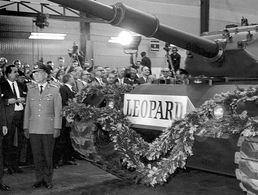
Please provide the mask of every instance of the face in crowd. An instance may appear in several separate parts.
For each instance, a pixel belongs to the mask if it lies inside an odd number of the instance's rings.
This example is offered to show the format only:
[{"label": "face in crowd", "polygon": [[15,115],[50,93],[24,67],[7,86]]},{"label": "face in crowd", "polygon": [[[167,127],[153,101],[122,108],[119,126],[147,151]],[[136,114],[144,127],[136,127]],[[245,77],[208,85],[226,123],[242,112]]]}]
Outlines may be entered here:
[{"label": "face in crowd", "polygon": [[6,75],[9,80],[13,82],[17,80],[19,75],[18,70],[18,68],[16,66],[12,65],[10,67],[6,69],[6,74],[8,75]]},{"label": "face in crowd", "polygon": [[118,71],[118,76],[119,78],[123,78],[125,74],[125,68],[120,68]]},{"label": "face in crowd", "polygon": [[137,73],[136,69],[132,68],[130,68],[131,75],[130,76],[131,79],[135,79],[137,74]]},{"label": "face in crowd", "polygon": [[116,75],[112,73],[109,73],[107,78],[107,82],[110,84],[114,84],[116,79]]},{"label": "face in crowd", "polygon": [[83,81],[86,81],[87,82],[91,80],[91,75],[88,71],[84,70],[82,73],[82,77],[81,75]]},{"label": "face in crowd", "polygon": [[81,76],[82,68],[78,66],[75,68],[74,69],[71,73],[71,74],[74,78],[76,80],[81,78]]},{"label": "face in crowd", "polygon": [[75,68],[79,66],[79,65],[78,61],[73,61],[72,66],[73,67]]},{"label": "face in crowd", "polygon": [[165,78],[170,76],[170,70],[168,68],[164,68],[162,71],[162,74]]},{"label": "face in crowd", "polygon": [[109,67],[105,67],[104,69],[104,73],[103,78],[107,78],[109,73],[111,72],[111,69]]},{"label": "face in crowd", "polygon": [[65,59],[63,58],[59,58],[58,60],[58,64],[59,68],[63,68],[65,63]]},{"label": "face in crowd", "polygon": [[48,64],[52,69],[53,71],[54,69],[54,63],[52,61],[48,61],[50,62],[47,62],[47,66]]},{"label": "face in crowd", "polygon": [[75,85],[75,80],[73,76],[71,74],[67,83],[73,86]]},{"label": "face in crowd", "polygon": [[102,78],[104,77],[105,73],[105,71],[103,67],[100,66],[96,68],[95,73],[95,77]]},{"label": "face in crowd", "polygon": [[38,83],[42,83],[46,82],[47,78],[48,78],[48,74],[43,70],[40,69],[34,72],[33,73],[33,79]]},{"label": "face in crowd", "polygon": [[172,48],[172,53],[175,54],[177,53],[178,49],[175,47]]},{"label": "face in crowd", "polygon": [[142,75],[146,77],[150,75],[150,72],[148,67],[146,66],[145,65],[142,69]]}]

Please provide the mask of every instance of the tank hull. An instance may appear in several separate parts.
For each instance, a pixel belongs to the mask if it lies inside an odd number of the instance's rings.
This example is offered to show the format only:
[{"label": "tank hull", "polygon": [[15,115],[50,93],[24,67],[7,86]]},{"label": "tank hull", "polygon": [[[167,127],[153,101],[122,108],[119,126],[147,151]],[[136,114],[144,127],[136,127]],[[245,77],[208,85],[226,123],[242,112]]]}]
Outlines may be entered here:
[{"label": "tank hull", "polygon": [[[235,171],[237,166],[234,161],[235,152],[239,151],[239,147],[237,146],[237,142],[239,138],[239,135],[232,135],[224,138],[202,137],[197,136],[193,147],[193,151],[194,155],[188,158],[186,166],[190,168],[198,169],[215,173],[222,174],[230,176],[235,177]],[[212,85],[212,86],[205,84],[181,85],[142,85],[135,88],[132,92],[134,94],[162,95],[181,96],[187,96],[195,107],[196,108],[200,107],[205,101],[213,98],[215,94],[225,93],[227,92],[236,90],[237,88],[241,88],[246,89],[250,87],[258,87],[253,83],[248,84],[232,84]],[[153,127],[147,125],[143,128],[136,128],[136,131],[143,135],[146,140],[150,141],[154,140],[157,135],[158,137],[157,129],[153,129]]]}]

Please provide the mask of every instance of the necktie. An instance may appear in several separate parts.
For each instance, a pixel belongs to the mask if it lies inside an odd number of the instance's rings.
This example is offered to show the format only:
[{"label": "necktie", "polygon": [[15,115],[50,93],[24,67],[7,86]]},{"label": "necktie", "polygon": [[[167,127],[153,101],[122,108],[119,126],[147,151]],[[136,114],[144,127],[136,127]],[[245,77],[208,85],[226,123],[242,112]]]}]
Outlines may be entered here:
[{"label": "necktie", "polygon": [[[13,90],[14,96],[15,94],[15,99],[17,100],[18,99],[17,94],[15,89],[14,82],[12,84]],[[20,105],[18,104],[20,103],[16,102],[16,105]]]},{"label": "necktie", "polygon": [[42,94],[43,90],[43,86],[41,84],[40,86],[40,94]]}]

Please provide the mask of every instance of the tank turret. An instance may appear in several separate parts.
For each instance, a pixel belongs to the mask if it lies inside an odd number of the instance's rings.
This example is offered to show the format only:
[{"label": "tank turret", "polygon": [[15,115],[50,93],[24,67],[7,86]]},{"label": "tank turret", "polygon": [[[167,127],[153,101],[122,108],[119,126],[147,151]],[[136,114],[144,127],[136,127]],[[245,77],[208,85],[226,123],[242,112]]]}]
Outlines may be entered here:
[{"label": "tank turret", "polygon": [[253,78],[258,76],[258,59],[256,54],[258,53],[258,25],[228,28],[222,31],[207,34],[203,36],[197,36],[168,26],[160,23],[158,18],[152,15],[135,9],[121,3],[117,3],[111,6],[105,5],[96,1],[86,0],[75,0],[71,1],[67,0],[49,0],[51,1],[92,15],[103,19],[113,25],[130,30],[148,37],[153,37],[168,43],[173,44],[189,51],[187,56],[185,69],[193,76],[204,75],[210,77],[230,77]]}]

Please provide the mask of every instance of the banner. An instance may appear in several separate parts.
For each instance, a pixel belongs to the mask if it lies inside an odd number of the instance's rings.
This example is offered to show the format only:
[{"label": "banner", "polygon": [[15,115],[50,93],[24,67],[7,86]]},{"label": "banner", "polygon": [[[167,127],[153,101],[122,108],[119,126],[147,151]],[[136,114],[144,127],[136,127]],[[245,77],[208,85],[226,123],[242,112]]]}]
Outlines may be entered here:
[{"label": "banner", "polygon": [[129,94],[125,94],[124,101],[124,105],[123,112],[133,124],[142,125],[165,127],[165,128],[171,126],[172,122],[176,120],[182,119],[188,113],[196,109],[195,108],[187,96],[162,95],[157,95]]}]

